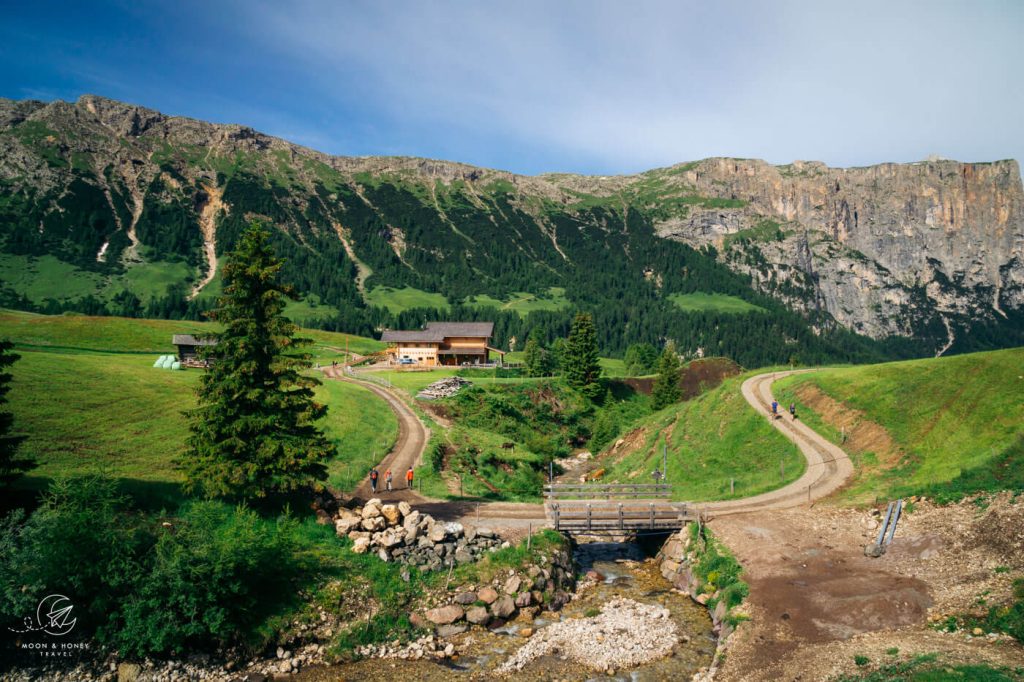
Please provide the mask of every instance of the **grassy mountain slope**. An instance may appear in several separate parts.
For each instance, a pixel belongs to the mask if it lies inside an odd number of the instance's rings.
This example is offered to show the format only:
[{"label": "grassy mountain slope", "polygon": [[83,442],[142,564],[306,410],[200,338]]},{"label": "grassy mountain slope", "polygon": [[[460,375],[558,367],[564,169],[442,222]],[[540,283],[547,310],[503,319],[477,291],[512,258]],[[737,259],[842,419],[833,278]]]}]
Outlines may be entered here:
[{"label": "grassy mountain slope", "polygon": [[[776,278],[752,235],[698,248],[660,236],[661,227],[699,214],[710,234],[733,222],[762,221],[747,201],[701,179],[705,165],[692,163],[616,179],[553,175],[530,178],[453,163],[404,158],[351,159],[326,155],[242,128],[171,117],[138,107],[87,95],[75,104],[0,101],[0,272],[5,273],[0,304],[26,309],[197,319],[218,279],[189,296],[215,266],[206,253],[225,254],[251,219],[273,226],[273,247],[287,260],[282,274],[312,301],[293,315],[324,327],[370,335],[381,326],[414,327],[431,318],[495,319],[495,343],[504,347],[538,327],[549,340],[565,333],[573,310],[593,311],[604,352],[619,356],[630,343],[676,341],[680,349],[733,357],[748,367],[777,362],[868,361],[923,352],[898,338],[878,343],[843,330],[817,302],[814,277],[798,270]],[[945,329],[925,306],[906,313],[922,338],[945,340]],[[977,343],[998,345],[999,335],[986,334]]]},{"label": "grassy mountain slope", "polygon": [[803,420],[834,442],[842,442],[855,462],[855,478],[843,497],[856,502],[913,494],[928,494],[947,498],[983,489],[1024,489],[1024,348],[943,358],[827,370],[780,380],[776,394],[784,405],[794,401]]},{"label": "grassy mountain slope", "polygon": [[652,482],[651,472],[663,466],[663,448],[667,445],[668,483],[673,484],[674,499],[692,501],[720,500],[751,496],[772,490],[800,477],[806,463],[798,449],[752,409],[740,393],[741,382],[750,375],[746,374],[725,380],[721,385],[690,400],[668,407],[635,423],[620,442],[614,443],[598,455],[597,466],[606,470],[602,482]]},{"label": "grassy mountain slope", "polygon": [[[200,373],[196,370],[175,372],[151,367],[158,354],[172,353],[171,331],[198,331],[209,326],[177,322],[65,316],[54,317],[5,312],[0,313],[0,337],[15,339],[21,359],[11,369],[15,381],[9,395],[11,411],[16,415],[16,430],[28,436],[21,448],[40,463],[19,485],[41,487],[52,477],[100,471],[122,480],[128,489],[152,500],[177,501],[182,477],[172,461],[183,453],[188,432],[183,411],[194,407],[194,390]],[[339,449],[339,457],[329,464],[330,484],[345,490],[355,486],[365,471],[397,437],[397,420],[389,408],[361,387],[335,381],[317,388],[317,399],[330,406],[323,427]],[[316,351],[326,359],[339,357],[347,339],[334,333],[313,332],[318,338]],[[349,347],[376,348],[376,341],[351,336]]]}]

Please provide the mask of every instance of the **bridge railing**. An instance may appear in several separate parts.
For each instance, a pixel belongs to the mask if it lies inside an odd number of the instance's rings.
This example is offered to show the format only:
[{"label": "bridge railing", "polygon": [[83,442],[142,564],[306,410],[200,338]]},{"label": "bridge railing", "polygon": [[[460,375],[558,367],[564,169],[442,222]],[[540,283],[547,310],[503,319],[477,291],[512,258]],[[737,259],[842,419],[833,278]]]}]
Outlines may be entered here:
[{"label": "bridge railing", "polygon": [[620,533],[661,532],[679,529],[689,520],[696,518],[696,512],[685,503],[671,503],[672,487],[667,484],[591,484],[550,484],[545,487],[547,516],[556,530],[569,533]]},{"label": "bridge railing", "polygon": [[550,500],[563,499],[671,499],[672,486],[668,484],[547,484],[545,488],[545,496]]}]

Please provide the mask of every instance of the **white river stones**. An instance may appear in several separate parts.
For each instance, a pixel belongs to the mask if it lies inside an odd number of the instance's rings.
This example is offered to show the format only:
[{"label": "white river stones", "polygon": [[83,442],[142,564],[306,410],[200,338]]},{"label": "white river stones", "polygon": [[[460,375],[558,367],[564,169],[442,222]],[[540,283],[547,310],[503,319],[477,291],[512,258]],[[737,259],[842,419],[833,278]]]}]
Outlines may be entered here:
[{"label": "white river stones", "polygon": [[669,655],[677,638],[677,627],[670,617],[669,611],[661,606],[642,604],[626,598],[616,598],[606,603],[597,617],[565,620],[539,630],[496,671],[504,674],[518,671],[531,662],[544,655],[557,655],[599,671],[632,667]]}]

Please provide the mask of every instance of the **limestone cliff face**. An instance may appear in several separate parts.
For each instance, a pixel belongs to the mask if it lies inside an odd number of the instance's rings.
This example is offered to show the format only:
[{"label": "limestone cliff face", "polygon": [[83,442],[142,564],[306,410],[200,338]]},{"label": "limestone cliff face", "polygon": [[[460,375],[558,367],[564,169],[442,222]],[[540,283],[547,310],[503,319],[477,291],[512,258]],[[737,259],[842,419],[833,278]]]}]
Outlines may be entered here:
[{"label": "limestone cliff face", "polygon": [[905,334],[911,306],[926,299],[941,313],[993,316],[1024,305],[1024,193],[1017,161],[976,164],[941,161],[835,169],[813,161],[777,167],[755,160],[709,159],[681,173],[680,180],[702,193],[747,202],[741,209],[701,209],[659,223],[660,234],[697,245],[710,244],[722,247],[731,235],[741,234],[765,218],[780,222],[783,239],[763,241],[757,246],[771,265],[768,272],[747,266],[757,279],[794,279],[790,266],[810,278],[802,278],[815,294],[814,299],[844,324],[877,337],[889,333]]}]

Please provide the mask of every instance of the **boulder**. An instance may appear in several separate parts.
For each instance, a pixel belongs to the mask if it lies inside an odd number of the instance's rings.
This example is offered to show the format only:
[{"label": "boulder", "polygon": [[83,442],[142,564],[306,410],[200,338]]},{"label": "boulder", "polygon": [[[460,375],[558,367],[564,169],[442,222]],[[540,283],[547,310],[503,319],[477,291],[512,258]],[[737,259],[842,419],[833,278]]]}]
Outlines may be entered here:
[{"label": "boulder", "polygon": [[339,537],[347,536],[351,531],[357,529],[361,524],[362,518],[353,516],[351,517],[343,517],[336,520],[335,523],[336,532]]},{"label": "boulder", "polygon": [[530,592],[523,592],[515,597],[514,603],[517,608],[524,608],[530,606],[532,603],[532,596]]},{"label": "boulder", "polygon": [[497,600],[499,595],[495,589],[489,586],[486,586],[477,592],[478,599],[487,604],[492,604]]},{"label": "boulder", "polygon": [[515,595],[520,589],[522,582],[521,578],[517,575],[512,575],[505,583],[503,589],[506,594]]},{"label": "boulder", "polygon": [[372,500],[363,507],[361,514],[363,519],[367,519],[379,517],[381,516],[381,506],[379,500],[377,500],[377,504],[373,504],[374,500]]},{"label": "boulder", "polygon": [[425,616],[430,622],[439,625],[451,624],[464,618],[465,612],[461,606],[454,604],[447,605],[426,611]]},{"label": "boulder", "polygon": [[474,558],[470,550],[465,547],[460,547],[455,550],[454,557],[455,561],[459,564],[464,564],[473,562]]},{"label": "boulder", "polygon": [[360,538],[365,538],[370,539],[371,533],[359,530],[354,530],[348,533],[348,538],[354,541]]},{"label": "boulder", "polygon": [[403,520],[403,526],[408,530],[413,527],[418,527],[422,519],[422,516],[419,511],[414,510],[404,515]]},{"label": "boulder", "polygon": [[384,518],[380,516],[372,516],[370,517],[364,517],[361,523],[361,527],[368,532],[376,532],[381,530],[386,527],[386,522]]},{"label": "boulder", "polygon": [[431,628],[432,626],[421,613],[413,612],[409,616],[409,622],[414,628],[421,629]]},{"label": "boulder", "polygon": [[381,534],[378,543],[384,548],[389,549],[402,544],[404,540],[404,531],[400,528],[393,528]]},{"label": "boulder", "polygon": [[453,636],[465,632],[469,626],[463,623],[458,624],[450,624],[442,625],[437,628],[437,635],[444,638]]},{"label": "boulder", "polygon": [[381,561],[388,562],[391,558],[387,550],[383,548],[379,549],[377,554]]},{"label": "boulder", "polygon": [[679,570],[680,564],[672,559],[664,559],[661,564],[661,574],[667,579],[671,579],[674,574]]},{"label": "boulder", "polygon": [[534,629],[529,627],[519,629],[519,635],[524,638],[530,638],[534,633]]},{"label": "boulder", "polygon": [[409,516],[412,512],[412,508],[408,503],[404,501],[400,501],[397,506],[399,511],[403,517]]},{"label": "boulder", "polygon": [[476,535],[483,538],[492,539],[496,537],[496,535],[494,531],[488,528],[476,528]]},{"label": "boulder", "polygon": [[385,518],[388,525],[396,525],[400,523],[401,519],[401,514],[397,506],[392,504],[385,504],[380,509],[380,514]]},{"label": "boulder", "polygon": [[370,547],[370,539],[367,537],[360,537],[355,540],[353,546],[353,552],[360,554],[366,553]]},{"label": "boulder", "polygon": [[515,612],[516,608],[515,603],[510,596],[502,596],[493,603],[490,608],[492,614],[497,618],[509,619]]},{"label": "boulder", "polygon": [[482,606],[470,607],[466,612],[466,618],[470,623],[480,625],[486,625],[490,619],[491,616],[486,608]]},{"label": "boulder", "polygon": [[464,532],[464,528],[462,524],[457,522],[447,522],[445,526],[446,533],[453,538],[461,538]]},{"label": "boulder", "polygon": [[477,594],[472,591],[465,591],[456,595],[454,601],[461,605],[469,605],[477,601]]},{"label": "boulder", "polygon": [[118,682],[136,682],[140,675],[141,675],[142,669],[139,664],[131,663],[120,663],[117,668],[117,678]]},{"label": "boulder", "polygon": [[420,529],[415,525],[409,526],[407,525],[402,527],[405,532],[405,538],[407,543],[411,545],[419,538]]},{"label": "boulder", "polygon": [[476,538],[476,529],[472,526],[465,529],[464,536],[467,542],[473,542]]},{"label": "boulder", "polygon": [[432,543],[440,543],[445,540],[447,533],[445,525],[441,523],[434,523],[429,529],[427,536]]}]

